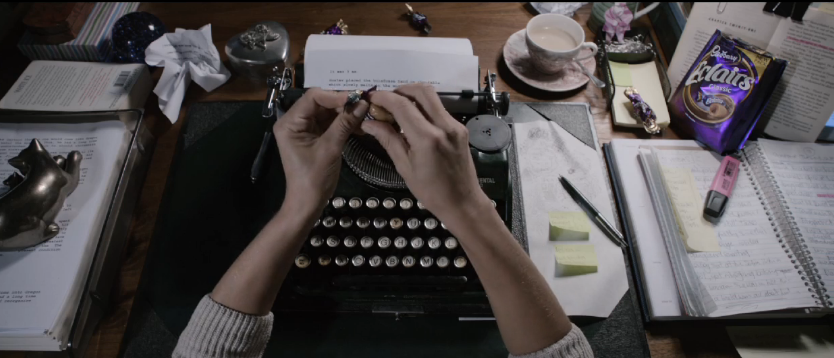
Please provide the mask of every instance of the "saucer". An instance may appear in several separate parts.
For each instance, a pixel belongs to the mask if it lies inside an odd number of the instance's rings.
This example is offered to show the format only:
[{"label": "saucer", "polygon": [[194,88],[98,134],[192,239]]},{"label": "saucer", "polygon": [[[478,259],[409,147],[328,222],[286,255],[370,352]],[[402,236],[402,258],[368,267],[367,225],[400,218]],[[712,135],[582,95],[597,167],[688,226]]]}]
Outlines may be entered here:
[{"label": "saucer", "polygon": [[[513,74],[528,85],[543,90],[553,92],[564,92],[574,90],[588,83],[589,79],[576,62],[570,62],[559,72],[555,74],[544,74],[534,67],[527,48],[525,28],[510,36],[503,49],[503,55],[506,65]],[[595,56],[580,61],[591,73],[595,73],[596,65]],[[592,53],[592,49],[583,49],[580,55],[586,55]]]}]

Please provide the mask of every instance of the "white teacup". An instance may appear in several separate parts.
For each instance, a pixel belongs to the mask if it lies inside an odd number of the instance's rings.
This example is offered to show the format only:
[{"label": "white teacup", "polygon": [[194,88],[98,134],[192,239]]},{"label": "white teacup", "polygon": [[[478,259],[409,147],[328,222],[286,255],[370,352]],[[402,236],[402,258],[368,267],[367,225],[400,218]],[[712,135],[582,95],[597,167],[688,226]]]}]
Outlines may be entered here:
[{"label": "white teacup", "polygon": [[[539,14],[529,21],[526,28],[526,41],[533,65],[540,71],[546,74],[554,74],[560,71],[566,65],[575,60],[583,60],[593,56],[599,51],[597,45],[591,42],[585,42],[585,33],[580,24],[568,17],[558,14]],[[586,48],[592,48],[592,54],[579,56],[581,51]]]}]

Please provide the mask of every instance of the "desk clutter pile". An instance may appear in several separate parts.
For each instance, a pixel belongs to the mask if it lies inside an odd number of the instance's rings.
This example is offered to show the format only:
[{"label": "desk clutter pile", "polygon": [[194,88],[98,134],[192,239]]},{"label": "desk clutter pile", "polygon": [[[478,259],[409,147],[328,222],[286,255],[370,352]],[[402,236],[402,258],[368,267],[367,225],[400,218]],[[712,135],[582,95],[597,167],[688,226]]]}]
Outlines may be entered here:
[{"label": "desk clutter pile", "polygon": [[[573,12],[578,6],[533,6],[542,13],[508,37],[502,53],[507,72],[479,67],[478,46],[466,38],[431,37],[443,24],[407,5],[402,11],[414,37],[354,35],[343,19],[305,38],[301,62],[292,62],[289,24],[262,20],[228,39],[221,57],[210,23],[197,29],[176,29],[134,3],[60,3],[33,6],[17,48],[33,61],[0,101],[0,176],[7,179],[0,191],[0,300],[0,350],[49,351],[81,356],[106,309],[154,141],[142,120],[152,91],[163,116],[176,123],[191,80],[208,92],[219,90],[233,77],[247,77],[266,91],[268,101],[211,103],[192,106],[184,118],[143,279],[126,338],[126,357],[149,354],[139,342],[163,331],[169,344],[185,327],[192,310],[280,206],[284,195],[285,175],[272,138],[271,126],[311,86],[333,91],[391,89],[418,81],[434,85],[446,110],[469,129],[470,149],[482,189],[568,314],[581,325],[598,355],[620,350],[634,356],[648,356],[642,325],[660,321],[743,319],[758,324],[800,319],[831,325],[834,297],[834,145],[813,142],[826,139],[834,116],[834,65],[829,44],[834,43],[834,9],[819,3],[783,16],[761,3],[700,3],[686,7],[685,23],[667,69],[649,28],[630,28],[633,20],[680,3],[653,4],[638,12],[635,3],[595,3],[589,24],[597,39],[586,43],[583,25],[557,12]],[[338,187],[296,258],[272,310],[301,328],[273,338],[289,352],[301,351],[317,319],[334,321],[333,328],[376,315],[417,316],[384,330],[406,334],[441,317],[454,317],[463,331],[468,321],[492,319],[492,310],[477,273],[455,236],[412,195],[378,142],[354,135],[345,147]],[[616,139],[601,147],[588,103],[510,101],[509,92],[500,92],[499,72],[513,77],[527,90],[554,92],[602,91],[613,123],[644,139]],[[57,188],[58,210],[40,212],[45,231],[24,231],[7,208],[35,208],[38,198],[25,190],[39,178],[18,163],[32,151],[48,157],[45,163],[78,182],[77,187]],[[830,345],[793,347],[795,353],[834,350],[831,332],[817,326],[783,330],[779,339],[812,336]],[[755,327],[727,328],[741,355],[756,353]],[[506,354],[493,321],[472,329],[490,338],[481,354]],[[155,86],[148,66],[163,68]],[[674,131],[688,140],[659,140]],[[593,332],[616,332],[609,341]]]}]

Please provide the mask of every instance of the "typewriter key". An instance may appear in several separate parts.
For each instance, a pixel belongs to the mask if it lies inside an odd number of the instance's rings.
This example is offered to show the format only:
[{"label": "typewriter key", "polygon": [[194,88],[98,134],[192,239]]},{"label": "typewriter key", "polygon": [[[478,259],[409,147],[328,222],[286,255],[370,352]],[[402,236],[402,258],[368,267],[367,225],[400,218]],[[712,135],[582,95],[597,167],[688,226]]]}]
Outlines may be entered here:
[{"label": "typewriter key", "polygon": [[318,263],[322,266],[328,266],[331,262],[331,257],[327,255],[323,255],[318,258]]},{"label": "typewriter key", "polygon": [[413,207],[413,202],[411,199],[407,198],[402,198],[399,203],[400,207],[404,210],[408,210]]},{"label": "typewriter key", "polygon": [[355,197],[350,199],[348,204],[351,208],[356,209],[361,207],[363,202],[361,201],[363,200],[357,197]]},{"label": "typewriter key", "polygon": [[468,263],[466,258],[462,256],[459,256],[454,259],[454,266],[458,268],[464,268],[467,264]]},{"label": "typewriter key", "polygon": [[458,244],[457,240],[453,237],[450,237],[445,240],[444,244],[446,248],[451,250],[457,248]]},{"label": "typewriter key", "polygon": [[431,267],[433,263],[433,259],[429,256],[423,256],[420,260],[420,265],[425,268]]},{"label": "typewriter key", "polygon": [[382,262],[382,260],[380,256],[375,256],[377,255],[373,256],[368,260],[369,265],[372,267],[379,267]]},{"label": "typewriter key", "polygon": [[399,259],[395,256],[392,255],[392,256],[387,257],[386,261],[386,265],[389,267],[395,267],[399,263]]},{"label": "typewriter key", "polygon": [[428,245],[430,249],[436,249],[440,247],[441,245],[441,240],[435,237],[431,237],[428,242]]},{"label": "typewriter key", "polygon": [[388,197],[390,198],[385,198],[383,201],[383,207],[387,209],[391,209],[395,207],[396,205],[396,200],[392,198]]},{"label": "typewriter key", "polygon": [[378,246],[383,249],[384,249],[388,248],[391,244],[391,240],[387,237],[383,236],[379,238],[378,242]]},{"label": "typewriter key", "polygon": [[325,217],[322,221],[322,224],[327,228],[331,228],[336,225],[336,219],[332,217],[328,216],[329,217]]},{"label": "typewriter key", "polygon": [[356,245],[357,241],[354,236],[348,236],[344,238],[343,242],[345,247],[350,248],[354,247]]},{"label": "typewriter key", "polygon": [[338,209],[343,208],[346,202],[345,199],[341,197],[334,197],[332,200],[332,204],[334,208]]},{"label": "typewriter key", "polygon": [[408,244],[408,240],[403,237],[397,237],[394,241],[394,246],[399,249],[405,248]]},{"label": "typewriter key", "polygon": [[366,249],[372,247],[374,243],[374,240],[370,237],[366,236],[362,238],[361,237],[360,244],[361,246]]},{"label": "typewriter key", "polygon": [[352,262],[353,266],[358,267],[363,265],[365,261],[364,257],[361,255],[357,255],[352,258]]},{"label": "typewriter key", "polygon": [[342,228],[349,228],[352,224],[353,222],[351,218],[349,217],[342,217],[341,219],[340,217],[339,223]]},{"label": "typewriter key", "polygon": [[408,268],[412,267],[415,263],[415,259],[413,257],[409,256],[405,256],[402,260],[402,263],[404,267]]},{"label": "typewriter key", "polygon": [[491,202],[494,208],[497,208],[497,204],[495,200],[491,200]]},{"label": "typewriter key", "polygon": [[319,226],[321,222],[321,219],[317,219],[314,224],[314,228]]},{"label": "typewriter key", "polygon": [[436,228],[438,223],[436,219],[434,218],[427,218],[426,220],[425,218],[424,224],[425,228],[429,230],[432,230]]},{"label": "typewriter key", "polygon": [[379,200],[377,198],[373,197],[366,199],[366,206],[371,209],[373,209],[377,208],[379,204]]},{"label": "typewriter key", "polygon": [[423,210],[425,210],[425,206],[424,205],[421,201],[417,200],[416,204],[418,208],[418,209]]},{"label": "typewriter key", "polygon": [[323,243],[324,242],[322,238],[319,236],[312,236],[310,240],[310,245],[314,247],[320,247]]},{"label": "typewriter key", "polygon": [[348,258],[344,255],[338,255],[335,259],[335,261],[336,265],[340,266],[344,266],[348,264]]},{"label": "typewriter key", "polygon": [[444,256],[441,256],[437,258],[436,263],[439,268],[446,268],[449,264],[449,259]]},{"label": "typewriter key", "polygon": [[296,257],[295,261],[295,265],[300,268],[305,268],[309,266],[311,262],[309,258],[306,254],[301,254]]},{"label": "typewriter key", "polygon": [[370,221],[369,219],[364,217],[361,217],[356,220],[356,224],[358,227],[363,229],[368,227],[370,225]]},{"label": "typewriter key", "polygon": [[407,220],[407,227],[412,230],[417,229],[420,225],[420,220],[416,218],[411,218]]},{"label": "typewriter key", "polygon": [[384,228],[386,226],[387,222],[387,220],[383,218],[379,217],[378,217],[374,219],[373,224],[375,228],[380,229]]},{"label": "typewriter key", "polygon": [[338,237],[334,236],[329,236],[326,240],[327,246],[332,247],[336,247],[339,245],[340,241]]},{"label": "typewriter key", "polygon": [[424,244],[424,242],[422,238],[418,237],[414,237],[411,241],[411,244],[412,248],[416,249],[420,249]]},{"label": "typewriter key", "polygon": [[444,223],[441,222],[440,224],[442,229],[446,230],[447,228]]},{"label": "typewriter key", "polygon": [[393,229],[398,229],[402,227],[403,223],[403,222],[401,219],[397,218],[392,218],[390,221],[390,227]]}]

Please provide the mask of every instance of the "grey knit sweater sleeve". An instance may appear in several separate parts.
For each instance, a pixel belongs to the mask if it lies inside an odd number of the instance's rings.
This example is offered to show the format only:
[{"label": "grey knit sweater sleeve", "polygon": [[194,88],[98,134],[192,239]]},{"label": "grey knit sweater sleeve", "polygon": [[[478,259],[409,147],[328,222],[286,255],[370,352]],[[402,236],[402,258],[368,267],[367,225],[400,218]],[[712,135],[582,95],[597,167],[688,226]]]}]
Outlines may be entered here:
[{"label": "grey knit sweater sleeve", "polygon": [[[265,316],[248,315],[235,311],[216,302],[206,295],[199,303],[186,328],[182,333],[173,354],[173,358],[190,358],[203,357],[226,358],[254,358],[261,357],[271,334],[273,319],[272,312]],[[550,346],[540,351],[520,356],[509,355],[512,358],[593,358],[593,353],[587,340],[579,328],[574,325],[567,336]]]}]

